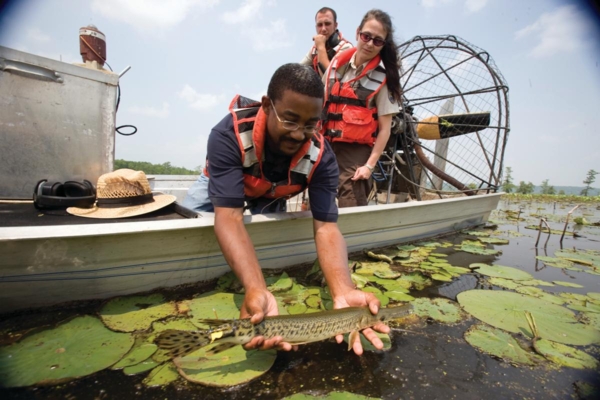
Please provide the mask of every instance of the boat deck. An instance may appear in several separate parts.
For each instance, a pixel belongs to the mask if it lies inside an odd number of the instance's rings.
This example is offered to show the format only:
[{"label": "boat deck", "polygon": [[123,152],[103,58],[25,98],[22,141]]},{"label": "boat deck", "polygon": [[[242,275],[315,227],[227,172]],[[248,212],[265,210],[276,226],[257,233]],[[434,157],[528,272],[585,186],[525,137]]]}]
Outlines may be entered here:
[{"label": "boat deck", "polygon": [[151,213],[127,218],[105,219],[88,218],[75,216],[68,213],[64,210],[39,210],[34,207],[32,203],[16,203],[12,202],[8,203],[0,201],[0,227],[48,226],[65,225],[82,225],[127,222],[156,221],[183,219],[188,218],[179,210],[180,206],[173,204]]}]

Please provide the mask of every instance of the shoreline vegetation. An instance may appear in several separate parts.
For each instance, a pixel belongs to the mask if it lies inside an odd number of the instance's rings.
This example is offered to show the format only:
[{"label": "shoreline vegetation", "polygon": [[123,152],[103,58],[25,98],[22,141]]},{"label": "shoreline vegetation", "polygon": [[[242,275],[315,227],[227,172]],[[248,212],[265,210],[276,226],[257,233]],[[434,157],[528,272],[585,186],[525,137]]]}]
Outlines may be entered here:
[{"label": "shoreline vegetation", "polygon": [[587,196],[567,194],[533,194],[511,193],[506,193],[502,195],[502,200],[513,201],[526,201],[549,202],[572,203],[584,203],[588,204],[593,203],[600,203],[600,195],[592,196]]}]

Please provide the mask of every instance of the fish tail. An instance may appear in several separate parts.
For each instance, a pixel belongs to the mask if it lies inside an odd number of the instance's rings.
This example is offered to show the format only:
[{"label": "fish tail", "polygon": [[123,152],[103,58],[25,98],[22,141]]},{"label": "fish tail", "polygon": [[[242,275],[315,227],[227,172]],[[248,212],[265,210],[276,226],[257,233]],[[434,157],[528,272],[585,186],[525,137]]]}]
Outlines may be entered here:
[{"label": "fish tail", "polygon": [[155,340],[155,342],[159,348],[167,350],[172,358],[183,357],[211,343],[212,340],[209,331],[190,331],[169,329],[160,333]]}]

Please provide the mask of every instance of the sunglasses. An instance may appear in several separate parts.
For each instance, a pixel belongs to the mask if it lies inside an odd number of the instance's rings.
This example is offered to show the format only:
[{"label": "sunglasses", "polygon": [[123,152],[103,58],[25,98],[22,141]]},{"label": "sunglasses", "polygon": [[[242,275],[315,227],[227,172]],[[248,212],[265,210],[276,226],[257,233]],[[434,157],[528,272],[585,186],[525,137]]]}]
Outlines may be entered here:
[{"label": "sunglasses", "polygon": [[376,38],[367,33],[360,32],[359,35],[360,39],[364,42],[367,43],[372,40],[374,46],[379,47],[383,46],[386,42],[385,40],[380,38]]}]

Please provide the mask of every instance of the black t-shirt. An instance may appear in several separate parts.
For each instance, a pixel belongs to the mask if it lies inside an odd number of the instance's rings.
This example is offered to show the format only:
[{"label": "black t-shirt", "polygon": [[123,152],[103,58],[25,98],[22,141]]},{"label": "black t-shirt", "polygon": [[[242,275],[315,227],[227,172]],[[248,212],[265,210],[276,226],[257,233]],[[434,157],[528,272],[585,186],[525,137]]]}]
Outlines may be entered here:
[{"label": "black t-shirt", "polygon": [[[208,139],[207,152],[207,161],[209,176],[209,186],[208,191],[211,202],[217,207],[240,208],[244,207],[246,198],[244,193],[243,168],[240,149],[234,129],[232,116],[229,114],[212,129]],[[314,171],[308,186],[310,206],[314,219],[325,222],[337,222],[338,210],[335,201],[339,175],[337,163],[335,156],[328,142],[324,142],[324,147],[321,159]],[[266,178],[273,182],[286,181],[291,158],[284,159],[267,151],[268,146],[264,146],[265,150],[265,160],[263,164],[263,171]]]}]

